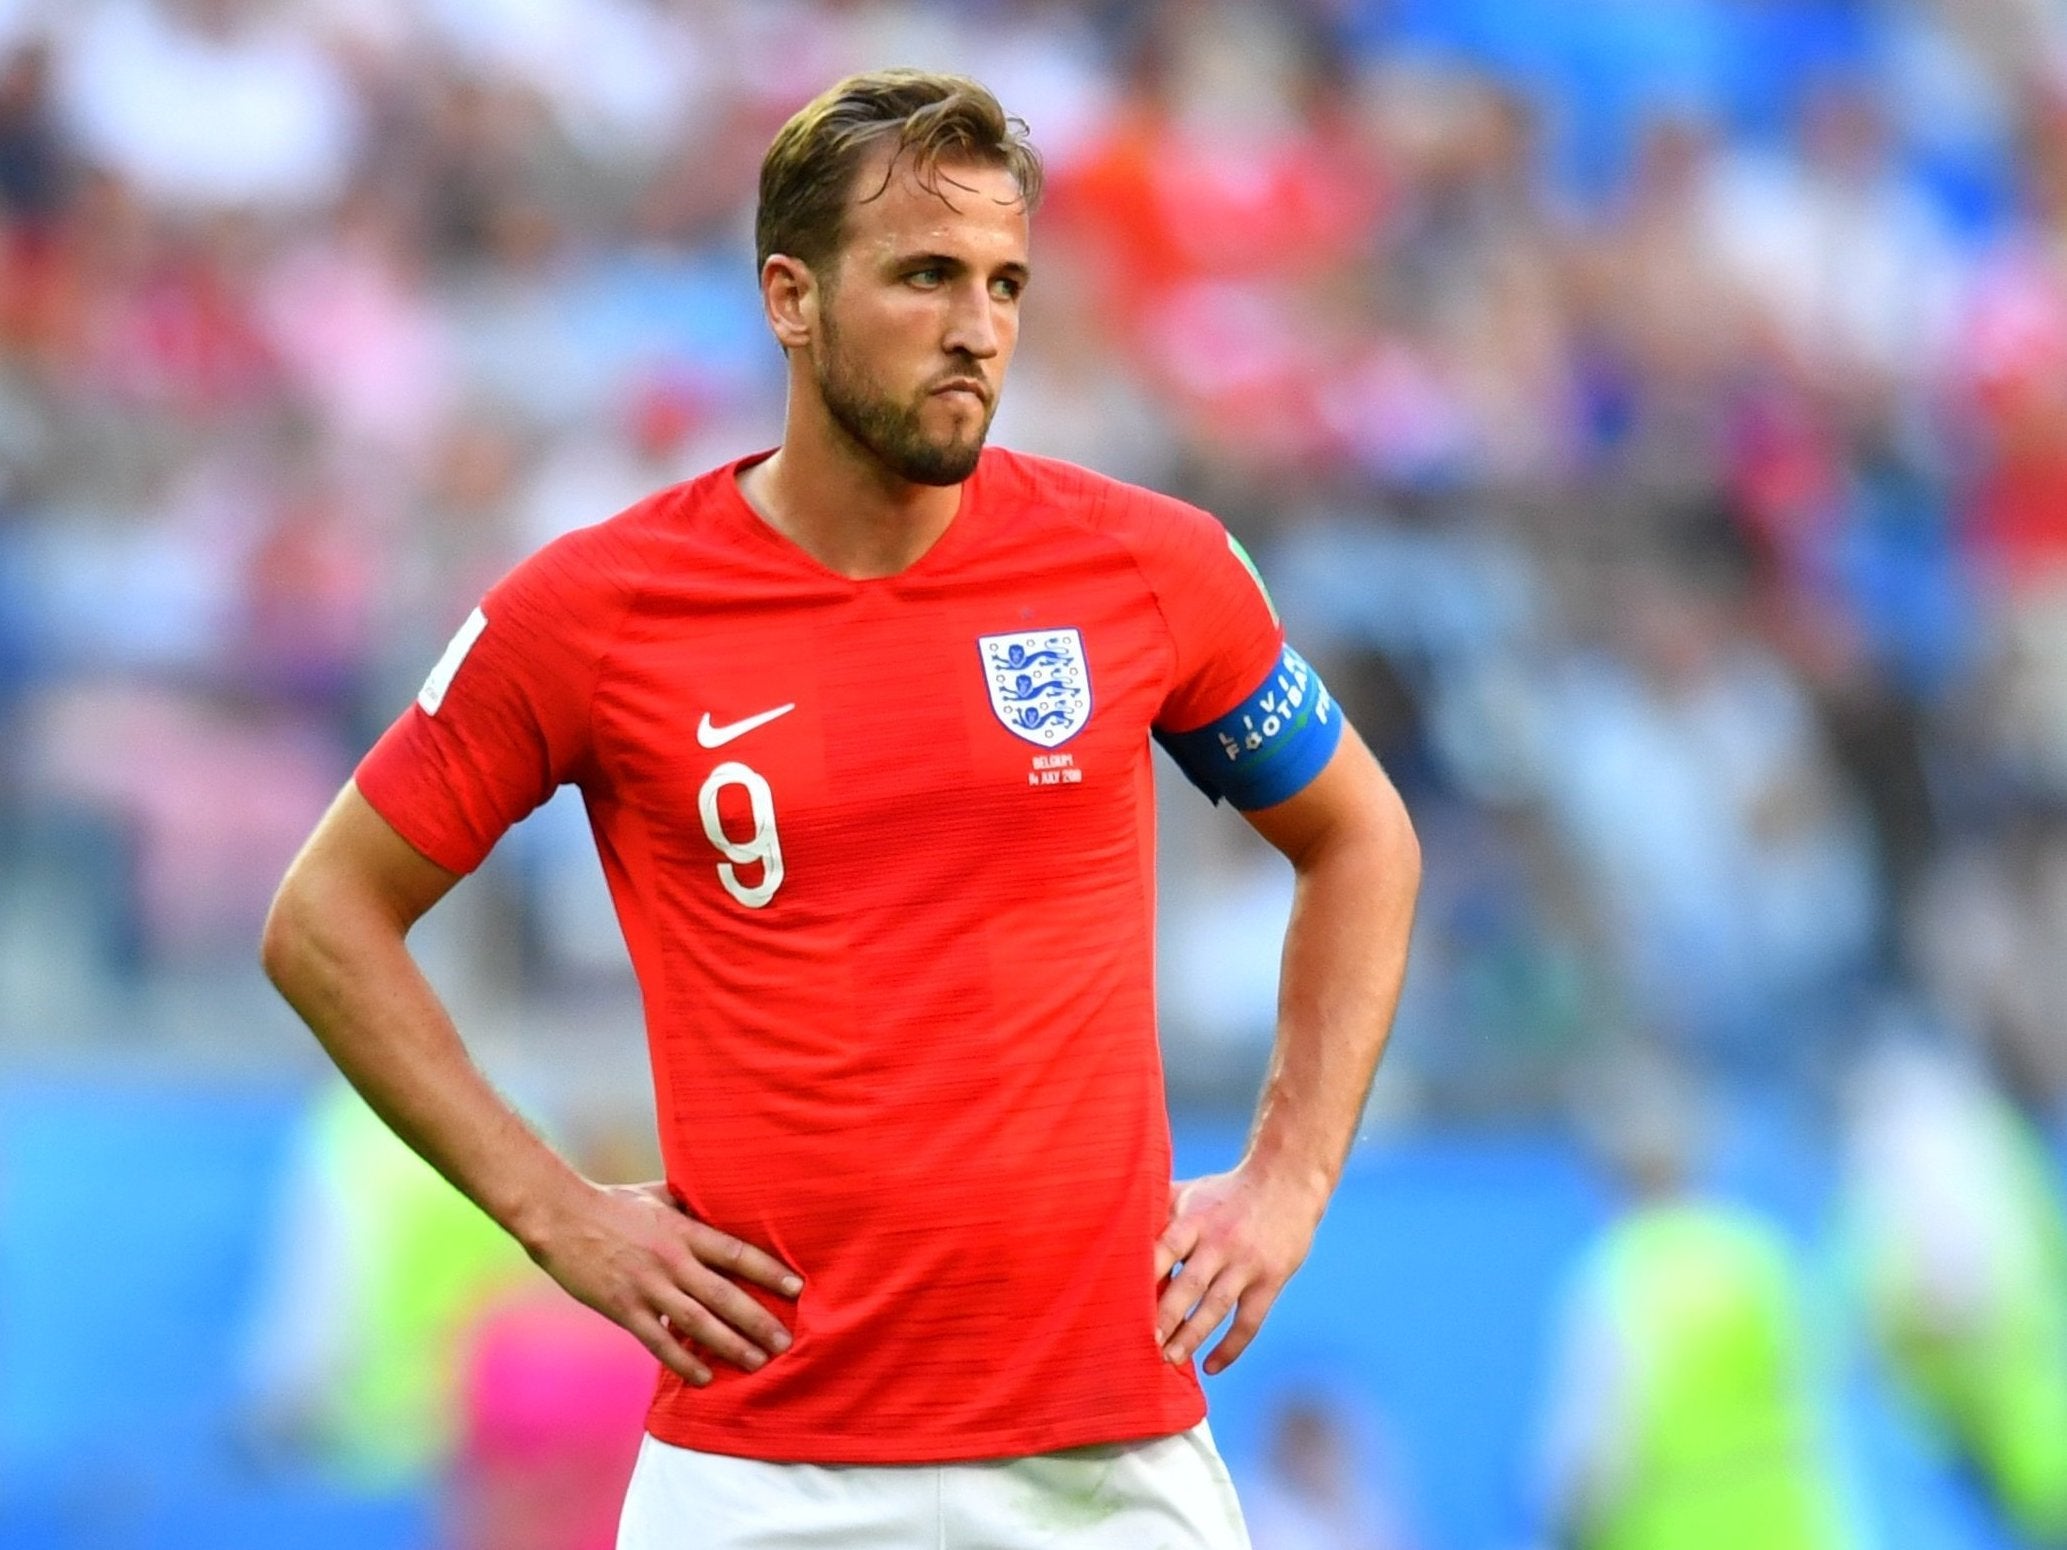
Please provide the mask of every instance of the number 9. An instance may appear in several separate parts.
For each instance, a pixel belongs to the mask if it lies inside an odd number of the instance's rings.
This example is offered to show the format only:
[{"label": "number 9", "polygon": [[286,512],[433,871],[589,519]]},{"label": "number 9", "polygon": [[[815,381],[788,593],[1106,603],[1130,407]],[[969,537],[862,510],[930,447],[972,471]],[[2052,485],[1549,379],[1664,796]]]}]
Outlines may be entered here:
[{"label": "number 9", "polygon": [[[777,832],[772,791],[766,779],[757,770],[730,760],[713,768],[698,792],[698,807],[706,833],[714,846],[729,859],[716,865],[721,885],[741,904],[754,910],[767,906],[784,879],[784,866]],[[718,809],[719,793],[728,785],[742,786],[748,795],[754,824],[753,838],[743,843],[732,840],[723,830]],[[763,864],[763,880],[750,886],[740,882],[736,867],[756,862]]]}]

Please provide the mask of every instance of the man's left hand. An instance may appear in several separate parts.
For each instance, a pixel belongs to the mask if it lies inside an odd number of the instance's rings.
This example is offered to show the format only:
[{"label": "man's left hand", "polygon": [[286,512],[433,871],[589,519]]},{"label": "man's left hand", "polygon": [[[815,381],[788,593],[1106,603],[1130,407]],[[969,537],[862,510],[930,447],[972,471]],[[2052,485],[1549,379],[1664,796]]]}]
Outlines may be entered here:
[{"label": "man's left hand", "polygon": [[1158,1303],[1156,1335],[1167,1361],[1180,1365],[1200,1347],[1231,1311],[1235,1321],[1203,1363],[1206,1374],[1218,1374],[1240,1356],[1257,1333],[1276,1297],[1307,1255],[1325,1203],[1310,1190],[1290,1187],[1246,1166],[1174,1185],[1169,1223],[1157,1243],[1156,1268],[1158,1282],[1182,1264]]}]

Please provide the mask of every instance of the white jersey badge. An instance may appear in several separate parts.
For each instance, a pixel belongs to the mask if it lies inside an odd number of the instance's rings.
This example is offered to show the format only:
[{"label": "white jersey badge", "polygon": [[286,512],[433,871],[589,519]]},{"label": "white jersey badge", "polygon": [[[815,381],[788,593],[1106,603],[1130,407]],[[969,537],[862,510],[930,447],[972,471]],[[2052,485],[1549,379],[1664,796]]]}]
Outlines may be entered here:
[{"label": "white jersey badge", "polygon": [[1092,694],[1081,636],[1074,628],[980,636],[979,645],[991,707],[1004,726],[1017,736],[1041,748],[1053,748],[1079,733],[1087,723],[1092,710]]},{"label": "white jersey badge", "polygon": [[484,612],[478,607],[473,610],[452,639],[417,695],[417,703],[426,714],[436,716],[457,670],[488,623]]}]

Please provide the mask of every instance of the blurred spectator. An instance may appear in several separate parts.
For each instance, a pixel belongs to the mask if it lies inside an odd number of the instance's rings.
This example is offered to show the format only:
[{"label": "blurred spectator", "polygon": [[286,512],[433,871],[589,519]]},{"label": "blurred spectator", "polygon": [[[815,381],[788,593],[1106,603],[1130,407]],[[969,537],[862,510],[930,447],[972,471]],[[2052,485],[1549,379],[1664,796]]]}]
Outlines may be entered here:
[{"label": "blurred spectator", "polygon": [[1811,1354],[1817,1343],[1805,1323],[1786,1244],[1776,1230],[1751,1212],[1692,1193],[1689,1168],[1700,1143],[1699,1121],[1686,1095],[1639,1065],[1624,1070],[1624,1092],[1596,1101],[1627,1203],[1578,1271],[1561,1331],[1546,1441],[1547,1518],[1553,1543],[1575,1550],[1722,1550],[1752,1545],[1799,1550],[1842,1550],[1848,1543]]},{"label": "blurred spectator", "polygon": [[[96,899],[97,933],[111,952],[93,965],[100,975],[126,977],[169,964],[246,956],[282,871],[301,842],[300,827],[334,795],[332,748],[304,722],[251,715],[138,684],[84,683],[41,697],[29,707],[20,729],[27,741],[25,793],[67,838],[67,863],[120,886]],[[108,758],[110,748],[126,750],[126,758]]]},{"label": "blurred spectator", "polygon": [[261,316],[269,346],[329,431],[349,455],[400,458],[402,474],[415,472],[440,423],[452,411],[453,351],[448,324],[430,293],[421,236],[395,200],[364,186],[342,202],[330,227],[286,251],[266,276],[261,295]]},{"label": "blurred spectator", "polygon": [[[623,1499],[644,1434],[645,1415],[654,1393],[660,1367],[642,1345],[541,1275],[528,1276],[482,1306],[460,1337],[460,1428],[447,1481],[444,1550],[611,1550]],[[604,1181],[627,1181],[661,1171],[649,1131],[615,1124],[581,1138],[577,1162],[584,1175]]]},{"label": "blurred spectator", "polygon": [[1211,26],[1181,7],[1165,7],[1148,23],[1133,58],[1133,75],[1109,122],[1060,170],[1053,186],[1051,222],[1097,269],[1107,326],[1132,353],[1157,393],[1202,438],[1219,438],[1228,457],[1290,463],[1321,449],[1324,372],[1341,358],[1346,341],[1326,337],[1318,326],[1325,314],[1304,295],[1366,243],[1383,186],[1352,114],[1337,115],[1319,81],[1302,81],[1297,40],[1259,8],[1210,4]]},{"label": "blurred spectator", "polygon": [[1974,497],[1974,540],[1999,581],[2020,588],[2056,586],[2067,551],[2067,455],[2062,452],[2067,415],[2067,219],[2067,94],[2033,102],[2026,121],[2027,158],[2021,170],[2024,222],[2004,235],[1977,277],[1963,321],[1956,383],[1979,438],[1981,457]]},{"label": "blurred spectator", "polygon": [[599,519],[598,514],[614,514],[650,494],[702,472],[684,456],[709,410],[694,384],[657,376],[633,385],[607,434],[571,437],[535,475],[522,502],[520,544],[533,547]]},{"label": "blurred spectator", "polygon": [[1801,109],[1798,153],[1788,156],[1739,154],[1715,181],[1702,234],[1754,304],[1793,366],[1823,389],[1866,403],[1939,370],[1962,280],[1962,265],[1947,222],[1894,160],[1885,112],[1866,81],[1833,78],[1811,93]]},{"label": "blurred spectator", "polygon": [[1727,594],[1659,572],[1630,567],[1604,595],[1615,610],[1608,649],[1571,665],[1551,691],[1558,739],[1541,772],[1550,805],[1605,902],[1610,934],[1642,1017],[1684,1041],[1715,1069],[1763,1080],[1808,1061],[1865,969],[1878,924],[1866,832],[1837,780],[1812,707],[1787,669],[1737,623]]},{"label": "blurred spectator", "polygon": [[423,1487],[443,1468],[460,1430],[460,1339],[468,1323],[490,1298],[535,1273],[518,1245],[404,1145],[342,1080],[331,1078],[313,1096],[283,1180],[266,1277],[252,1320],[247,1356],[248,1438],[263,1456],[306,1463],[351,1490],[392,1491]]},{"label": "blurred spectator", "polygon": [[712,7],[654,5],[643,0],[425,0],[417,7],[433,36],[469,71],[518,83],[550,105],[562,132],[601,162],[648,170],[666,152],[709,130],[714,106],[722,103],[715,46],[725,40],[712,25],[719,15]]},{"label": "blurred spectator", "polygon": [[170,208],[196,212],[239,208],[286,212],[320,206],[345,185],[362,117],[346,80],[320,45],[273,0],[103,0],[70,18],[59,34],[58,93],[67,128],[87,159],[124,177]]},{"label": "blurred spectator", "polygon": [[1244,1487],[1244,1509],[1254,1550],[1410,1550],[1411,1543],[1393,1506],[1376,1491],[1355,1450],[1346,1418],[1338,1406],[1317,1393],[1295,1393],[1280,1404],[1273,1419],[1263,1473]]},{"label": "blurred spectator", "polygon": [[488,1304],[465,1337],[459,1383],[463,1417],[446,1502],[448,1550],[608,1550],[615,1544],[619,1514],[641,1442],[658,1368],[649,1353],[621,1330],[541,1278]]},{"label": "blurred spectator", "polygon": [[1974,1068],[1927,1044],[1891,1044],[1878,1049],[1859,1069],[1850,1097],[1846,1197],[1853,1252],[1874,1350],[1961,1469],[1968,1470],[2024,1545],[2067,1545],[2067,1218],[2049,1162],[2031,1129]]},{"label": "blurred spectator", "polygon": [[2059,948],[2067,938],[2067,811],[2056,799],[2011,818],[1998,839],[1965,841],[1950,851],[1930,876],[1912,922],[1918,957],[1940,1002],[1958,1026],[1973,1029],[2017,1099],[2054,1131],[2056,1138],[2067,1137],[2067,1038],[2062,1038],[2062,1009],[2067,1000],[2067,956]]},{"label": "blurred spectator", "polygon": [[[1831,0],[1764,6],[1242,5],[1176,0],[1124,11],[1076,0],[984,6],[629,0],[102,0],[14,14],[0,84],[0,535],[32,583],[15,630],[23,707],[62,705],[106,676],[199,726],[233,724],[273,751],[244,767],[249,813],[305,811],[409,693],[486,583],[531,544],[773,436],[780,410],[745,237],[755,160],[773,123],[838,70],[896,55],[993,74],[1049,153],[1053,177],[1022,351],[997,436],[1201,500],[1251,540],[1307,649],[1323,657],[1416,800],[1458,802],[1456,833],[1544,831],[1522,871],[1558,880],[1555,905],[1435,917],[1417,996],[1435,1021],[1516,993],[1569,1026],[1580,1003],[1621,1008],[1759,1079],[1818,1066],[1858,984],[1911,967],[1895,910],[1931,917],[1952,841],[2000,893],[2020,797],[1974,810],[1971,775],[2034,792],[2067,783],[2055,543],[2067,120],[2036,61],[2058,32],[2018,0],[1913,15]],[[1177,954],[1227,969],[1173,982],[1173,1028],[1238,1046],[1268,1027],[1275,970],[1225,946],[1241,920],[1285,901],[1177,813]],[[1444,1110],[1528,1111],[1573,1043],[1546,1032],[1527,1062],[1467,1059],[1429,1076]],[[79,839],[75,762],[25,721],[25,823]],[[594,923],[593,888],[549,861],[506,877],[519,918]],[[105,767],[81,784],[153,875],[164,824]],[[192,928],[133,935],[207,953],[242,930],[240,895],[200,893]],[[1994,203],[1962,204],[1949,158],[2014,154]],[[607,943],[533,955],[546,979],[622,971]],[[2017,953],[2008,1000],[2042,1001],[2043,957]],[[1894,83],[1921,83],[1946,114],[1921,123]],[[155,890],[105,912],[149,921],[170,907]]]},{"label": "blurred spectator", "polygon": [[[1747,1090],[1820,1082],[1863,1004],[1906,993],[1975,1037],[2018,1104],[2067,1137],[2067,14],[2055,0],[1286,0],[984,0],[0,0],[0,893],[12,910],[4,960],[34,969],[0,1010],[9,1049],[121,1030],[140,1047],[174,1042],[149,993],[189,984],[210,1060],[273,1064],[299,1047],[224,1012],[287,854],[490,582],[536,543],[778,435],[780,362],[760,312],[749,239],[756,163],[775,124],[842,71],[902,60],[982,75],[1027,120],[1051,167],[1022,342],[994,436],[1209,505],[1251,545],[1290,623],[1419,809],[1431,878],[1385,1101],[1425,1123],[1537,1123],[1633,1027]],[[1164,805],[1164,1026],[1183,1098],[1245,1102],[1274,1017],[1283,867],[1187,794]],[[556,802],[475,895],[512,933],[454,933],[465,1014],[523,1026],[526,996],[634,994],[578,803]],[[545,1367],[558,1332],[513,1312],[482,1370],[534,1339]],[[1701,1252],[1745,1269],[1767,1248],[1717,1227]]]},{"label": "blurred spectator", "polygon": [[26,41],[0,59],[0,199],[9,216],[31,232],[41,234],[62,209],[68,180],[66,148],[52,103],[50,50],[38,41]]},{"label": "blurred spectator", "polygon": [[1426,804],[1416,820],[1425,855],[1434,862],[1417,911],[1416,954],[1387,1066],[1389,1083],[1410,1079],[1429,1119],[1491,1123],[1559,1119],[1571,1071],[1612,1038],[1626,1010],[1615,1004],[1599,971],[1604,941],[1581,880],[1566,863],[1542,811],[1532,808],[1487,812],[1448,801]]}]

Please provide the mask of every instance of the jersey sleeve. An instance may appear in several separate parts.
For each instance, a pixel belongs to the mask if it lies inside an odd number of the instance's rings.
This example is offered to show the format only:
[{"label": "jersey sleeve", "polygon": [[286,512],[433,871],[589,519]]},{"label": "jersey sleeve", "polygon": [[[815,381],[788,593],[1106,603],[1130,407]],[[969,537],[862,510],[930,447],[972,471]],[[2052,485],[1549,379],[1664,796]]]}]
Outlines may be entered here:
[{"label": "jersey sleeve", "polygon": [[1197,508],[1142,492],[1137,550],[1172,638],[1175,662],[1170,686],[1153,723],[1154,735],[1191,781],[1216,802],[1224,799],[1246,812],[1293,797],[1325,766],[1340,740],[1343,718],[1316,673],[1286,642],[1275,608],[1248,554],[1217,520]]},{"label": "jersey sleeve", "polygon": [[531,556],[494,587],[457,633],[415,699],[363,759],[353,777],[362,795],[414,848],[439,865],[462,875],[475,870],[507,829],[546,801],[560,785],[583,779],[591,764],[590,709],[601,664],[628,600],[595,569],[583,533],[574,533]]},{"label": "jersey sleeve", "polygon": [[1143,541],[1136,547],[1171,635],[1176,660],[1172,680],[1154,723],[1160,733],[1181,733],[1198,728],[1226,713],[1265,677],[1284,644],[1276,612],[1247,557],[1219,521],[1206,512],[1169,498],[1137,496],[1143,503]]}]

